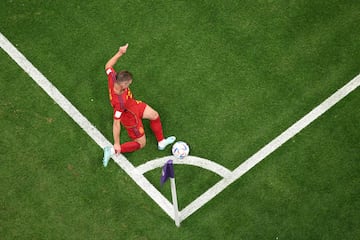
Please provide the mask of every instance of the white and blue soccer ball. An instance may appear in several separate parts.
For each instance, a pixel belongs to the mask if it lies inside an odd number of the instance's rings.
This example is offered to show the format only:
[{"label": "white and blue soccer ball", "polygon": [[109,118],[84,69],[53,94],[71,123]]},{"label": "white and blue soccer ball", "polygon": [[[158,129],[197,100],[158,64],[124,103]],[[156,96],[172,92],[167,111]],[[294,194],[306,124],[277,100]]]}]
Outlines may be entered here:
[{"label": "white and blue soccer ball", "polygon": [[187,143],[186,143],[182,141],[177,141],[172,147],[172,152],[173,156],[174,156],[179,159],[182,159],[189,155],[190,149]]}]

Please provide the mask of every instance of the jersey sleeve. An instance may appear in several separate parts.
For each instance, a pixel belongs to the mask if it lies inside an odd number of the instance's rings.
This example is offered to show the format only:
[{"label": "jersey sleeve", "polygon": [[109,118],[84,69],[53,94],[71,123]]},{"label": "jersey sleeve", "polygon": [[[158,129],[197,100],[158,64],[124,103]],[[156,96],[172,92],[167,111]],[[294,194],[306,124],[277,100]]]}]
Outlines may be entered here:
[{"label": "jersey sleeve", "polygon": [[114,107],[114,111],[113,118],[116,120],[120,120],[121,119],[122,111],[119,109],[115,109]]},{"label": "jersey sleeve", "polygon": [[107,76],[108,76],[108,81],[110,86],[110,82],[113,85],[115,81],[116,77],[116,72],[111,66],[109,69],[108,67],[105,71]]}]

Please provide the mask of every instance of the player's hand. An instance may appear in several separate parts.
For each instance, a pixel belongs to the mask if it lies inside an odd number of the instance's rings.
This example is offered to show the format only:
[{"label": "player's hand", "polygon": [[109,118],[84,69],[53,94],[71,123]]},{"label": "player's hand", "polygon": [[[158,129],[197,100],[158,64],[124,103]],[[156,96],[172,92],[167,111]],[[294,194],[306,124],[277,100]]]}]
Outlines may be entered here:
[{"label": "player's hand", "polygon": [[114,144],[114,149],[116,154],[120,154],[121,152],[121,148],[120,144]]},{"label": "player's hand", "polygon": [[119,49],[119,53],[122,54],[126,53],[128,46],[128,44],[125,45],[120,47]]}]

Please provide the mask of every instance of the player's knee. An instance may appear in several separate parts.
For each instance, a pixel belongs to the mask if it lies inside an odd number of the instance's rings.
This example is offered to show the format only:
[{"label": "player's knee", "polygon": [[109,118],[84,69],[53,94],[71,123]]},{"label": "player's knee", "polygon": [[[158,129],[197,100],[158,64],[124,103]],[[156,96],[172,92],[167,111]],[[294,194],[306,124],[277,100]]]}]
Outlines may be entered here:
[{"label": "player's knee", "polygon": [[150,111],[152,112],[148,112],[147,118],[150,120],[156,120],[159,116],[158,112],[154,110]]},{"label": "player's knee", "polygon": [[147,105],[145,109],[143,114],[143,118],[150,120],[157,120],[155,119],[159,118],[159,116],[158,112],[154,110],[154,109]]},{"label": "player's knee", "polygon": [[160,117],[159,116],[158,112],[154,110],[153,114],[152,112],[152,116],[151,120],[155,120]]},{"label": "player's knee", "polygon": [[141,143],[140,144],[140,149],[144,148],[146,144],[146,141],[145,141]]},{"label": "player's knee", "polygon": [[146,141],[145,134],[144,136],[136,140],[136,143],[137,141],[140,145],[140,149],[144,147],[145,147],[146,143]]}]

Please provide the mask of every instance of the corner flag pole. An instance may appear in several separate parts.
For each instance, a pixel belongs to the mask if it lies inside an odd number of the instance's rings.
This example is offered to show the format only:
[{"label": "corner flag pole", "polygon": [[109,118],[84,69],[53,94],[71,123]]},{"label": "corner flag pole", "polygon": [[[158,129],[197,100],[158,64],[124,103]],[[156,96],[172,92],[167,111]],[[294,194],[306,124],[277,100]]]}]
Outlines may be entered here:
[{"label": "corner flag pole", "polygon": [[177,196],[176,189],[175,178],[170,178],[171,188],[172,199],[173,203],[174,211],[174,220],[177,227],[180,227],[180,220],[178,208]]},{"label": "corner flag pole", "polygon": [[170,177],[170,179],[172,199],[174,210],[174,220],[177,227],[180,227],[180,218],[178,208],[177,196],[176,189],[175,179],[173,166],[173,162],[172,160],[168,160],[164,166],[163,166],[161,179],[160,180],[162,186]]}]

